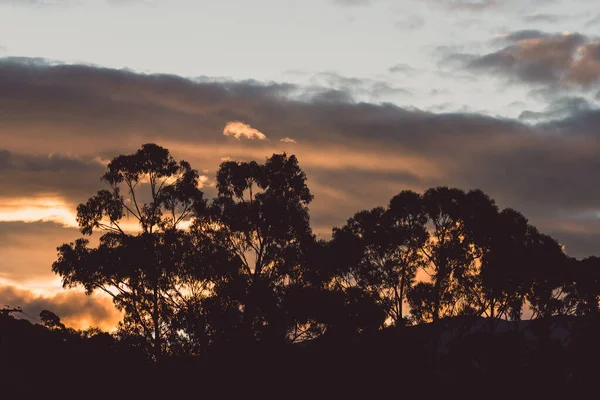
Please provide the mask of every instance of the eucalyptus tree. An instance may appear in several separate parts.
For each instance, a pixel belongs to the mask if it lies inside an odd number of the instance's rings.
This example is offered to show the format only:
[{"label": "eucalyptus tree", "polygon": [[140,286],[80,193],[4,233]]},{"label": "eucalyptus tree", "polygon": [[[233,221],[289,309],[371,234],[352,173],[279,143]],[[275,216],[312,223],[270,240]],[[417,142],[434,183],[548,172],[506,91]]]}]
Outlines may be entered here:
[{"label": "eucalyptus tree", "polygon": [[425,226],[426,218],[420,196],[412,191],[403,191],[392,199],[387,209],[380,207],[356,213],[342,228],[334,228],[333,239],[346,255],[347,268],[338,278],[338,284],[342,287],[357,287],[369,293],[386,312],[388,323],[395,325],[404,325],[403,303],[405,302],[407,292],[413,284],[417,270],[424,266],[425,260],[420,250],[427,238]]},{"label": "eucalyptus tree", "polygon": [[124,313],[120,327],[122,331],[143,336],[155,359],[169,350],[169,337],[175,337],[180,333],[173,323],[174,316],[192,299],[206,294],[211,277],[206,275],[201,263],[187,264],[191,256],[198,257],[197,247],[184,227],[191,222],[191,217],[203,215],[207,204],[199,187],[199,174],[185,161],[175,161],[168,150],[155,144],[145,144],[133,154],[120,155],[111,161],[101,179],[108,186],[77,207],[77,219],[82,235],[91,236],[95,231],[101,234],[94,248],[86,237],[58,247],[58,259],[52,264],[52,271],[61,276],[64,287],[83,285],[88,295],[98,290],[111,296],[116,307]]},{"label": "eucalyptus tree", "polygon": [[247,162],[227,161],[222,163],[217,173],[217,184],[218,194],[211,205],[212,224],[204,231],[215,242],[225,247],[240,266],[239,273],[230,280],[227,290],[222,292],[222,300],[235,304],[240,311],[239,332],[246,338],[250,337],[259,340],[286,340],[293,324],[287,317],[282,305],[291,288],[303,280],[303,263],[308,249],[315,239],[309,224],[308,204],[314,199],[306,184],[306,176],[299,166],[295,155],[274,154],[262,164],[253,161]]}]

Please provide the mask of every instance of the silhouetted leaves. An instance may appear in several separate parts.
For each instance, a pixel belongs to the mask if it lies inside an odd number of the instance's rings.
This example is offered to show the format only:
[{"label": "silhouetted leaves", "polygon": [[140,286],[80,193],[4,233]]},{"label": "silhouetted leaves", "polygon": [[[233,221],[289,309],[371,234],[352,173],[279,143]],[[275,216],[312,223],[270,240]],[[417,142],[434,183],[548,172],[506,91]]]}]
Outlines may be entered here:
[{"label": "silhouetted leaves", "polygon": [[[59,247],[52,270],[61,276],[64,287],[81,286],[89,293],[100,290],[112,296],[116,307],[124,313],[115,336],[92,330],[78,333],[65,327],[57,316],[46,310],[40,317],[45,325],[70,343],[80,340],[108,347],[118,345],[157,360],[199,359],[227,375],[231,374],[229,360],[236,360],[236,374],[256,367],[256,359],[264,357],[263,369],[283,378],[282,372],[267,363],[284,362],[282,356],[297,361],[299,375],[307,360],[294,349],[320,349],[339,361],[338,372],[353,375],[344,363],[382,361],[369,353],[370,339],[389,331],[419,345],[403,344],[401,354],[439,378],[444,371],[458,383],[463,378],[451,372],[452,365],[461,365],[461,373],[477,374],[483,381],[507,368],[511,361],[536,364],[541,372],[546,356],[564,357],[551,338],[556,329],[575,329],[573,335],[577,357],[582,357],[600,313],[600,263],[595,256],[580,261],[568,258],[559,243],[530,225],[525,217],[513,209],[500,210],[493,200],[480,190],[464,191],[456,188],[434,187],[421,194],[404,189],[391,199],[387,206],[357,212],[341,227],[333,229],[332,240],[317,239],[311,230],[308,207],[313,198],[306,183],[307,178],[294,155],[275,154],[263,163],[224,161],[217,172],[217,197],[207,202],[199,188],[199,174],[185,161],[175,161],[166,148],[146,143],[135,154],[116,156],[101,179],[109,186],[76,208],[82,234],[102,233],[95,247],[85,237]],[[529,333],[540,340],[540,349],[529,348],[518,329],[525,323]],[[357,360],[349,361],[346,346],[355,346]],[[533,322],[520,321],[524,312],[532,313]],[[515,328],[511,334],[495,334],[499,325],[504,332]],[[480,336],[468,336],[472,329],[479,329]],[[388,370],[373,368],[383,378]],[[518,371],[530,374],[532,366]]]}]

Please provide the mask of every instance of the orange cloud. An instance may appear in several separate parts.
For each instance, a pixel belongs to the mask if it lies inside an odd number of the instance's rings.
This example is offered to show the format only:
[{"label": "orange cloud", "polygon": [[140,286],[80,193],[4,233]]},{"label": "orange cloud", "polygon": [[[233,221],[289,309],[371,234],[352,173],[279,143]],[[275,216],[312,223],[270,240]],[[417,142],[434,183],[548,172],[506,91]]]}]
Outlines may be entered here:
[{"label": "orange cloud", "polygon": [[54,222],[65,227],[77,227],[76,215],[74,211],[74,207],[58,197],[50,195],[46,196],[42,195],[37,197],[13,198],[0,198],[0,221],[12,221],[35,222],[39,221],[48,222]]},{"label": "orange cloud", "polygon": [[223,131],[223,135],[228,136],[232,136],[238,140],[243,137],[250,139],[266,140],[266,135],[254,128],[249,125],[239,121],[233,121],[227,123]]},{"label": "orange cloud", "polygon": [[88,296],[81,291],[73,289],[64,291],[54,294],[42,294],[14,285],[0,284],[0,297],[5,305],[21,307],[25,313],[22,315],[33,322],[39,322],[39,312],[45,309],[52,311],[60,317],[62,322],[66,325],[75,329],[86,329],[93,326],[108,331],[114,330],[117,324],[121,320],[122,316],[114,307],[111,299],[107,296],[99,294]]}]

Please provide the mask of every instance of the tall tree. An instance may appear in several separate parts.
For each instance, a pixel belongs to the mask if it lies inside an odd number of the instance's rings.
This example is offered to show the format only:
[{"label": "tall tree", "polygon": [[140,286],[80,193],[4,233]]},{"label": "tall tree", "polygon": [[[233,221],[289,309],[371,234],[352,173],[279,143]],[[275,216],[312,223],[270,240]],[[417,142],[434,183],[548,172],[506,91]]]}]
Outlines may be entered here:
[{"label": "tall tree", "polygon": [[338,278],[341,285],[347,287],[356,286],[370,293],[385,311],[390,323],[394,325],[403,325],[403,306],[407,291],[413,283],[417,269],[424,266],[424,257],[420,250],[427,238],[425,227],[426,217],[419,194],[409,191],[405,191],[392,198],[388,210],[381,207],[357,213],[341,228],[335,228],[333,232],[333,240],[338,243],[339,249],[347,255],[347,270]]},{"label": "tall tree", "polygon": [[491,225],[492,231],[492,242],[483,254],[481,266],[480,281],[483,287],[483,294],[486,301],[488,316],[501,318],[507,317],[513,320],[520,320],[526,295],[529,290],[531,281],[530,276],[530,265],[531,259],[528,255],[529,236],[534,233],[526,218],[515,210],[509,208],[501,211]]},{"label": "tall tree", "polygon": [[82,234],[89,235],[98,230],[101,234],[98,247],[89,247],[89,239],[81,238],[72,243],[58,247],[58,259],[53,263],[52,270],[61,276],[64,287],[82,285],[89,294],[98,289],[112,297],[116,307],[125,314],[120,326],[122,330],[142,335],[151,346],[154,357],[158,358],[167,348],[166,337],[178,333],[173,328],[172,321],[177,309],[189,301],[189,296],[202,295],[202,285],[198,286],[194,276],[203,276],[198,270],[202,266],[197,264],[192,269],[183,262],[194,249],[190,235],[180,227],[194,215],[201,215],[206,205],[198,181],[198,173],[185,161],[176,162],[167,149],[154,144],[145,144],[134,154],[118,156],[109,163],[102,179],[110,188],[100,191],[86,202],[77,206],[77,218]]},{"label": "tall tree", "polygon": [[568,273],[568,259],[561,245],[553,238],[539,232],[535,227],[530,227],[527,245],[529,288],[526,298],[533,312],[532,318],[543,317],[549,317],[556,314],[563,314],[567,311],[565,302]]},{"label": "tall tree", "polygon": [[428,264],[426,270],[431,278],[431,285],[428,286],[430,297],[422,297],[425,291],[420,291],[422,301],[431,301],[432,319],[435,323],[442,315],[452,315],[460,312],[459,292],[461,288],[458,283],[472,270],[474,260],[462,213],[465,201],[466,194],[458,189],[443,187],[428,189],[423,196],[423,202],[430,226],[430,232],[429,237],[422,249],[423,253],[427,258]]},{"label": "tall tree", "polygon": [[281,306],[287,290],[302,278],[302,262],[306,244],[315,241],[309,223],[308,205],[313,198],[306,184],[306,176],[299,166],[296,157],[284,154],[275,154],[264,163],[227,161],[222,163],[217,174],[218,195],[211,207],[214,220],[211,234],[215,242],[222,243],[241,264],[240,275],[231,282],[229,297],[238,302],[242,313],[241,327],[244,336],[259,339],[281,340],[285,338],[290,329]]}]

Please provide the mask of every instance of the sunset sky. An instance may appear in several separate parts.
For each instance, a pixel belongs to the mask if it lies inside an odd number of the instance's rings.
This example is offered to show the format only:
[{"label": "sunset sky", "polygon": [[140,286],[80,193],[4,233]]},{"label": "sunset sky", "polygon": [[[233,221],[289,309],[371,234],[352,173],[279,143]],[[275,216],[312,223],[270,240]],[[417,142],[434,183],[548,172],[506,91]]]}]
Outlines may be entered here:
[{"label": "sunset sky", "polygon": [[405,188],[420,191],[440,185],[483,189],[502,207],[516,208],[543,232],[555,237],[572,257],[600,256],[600,4],[598,0],[193,0],[0,0],[0,305],[22,306],[33,317],[43,308],[52,310],[74,327],[99,326],[108,329],[119,319],[108,299],[63,289],[51,270],[58,245],[79,238],[74,208],[103,187],[99,179],[109,159],[136,151],[142,143],[154,142],[169,149],[176,159],[185,159],[201,173],[205,194],[215,196],[214,175],[222,159],[262,161],[276,151],[296,154],[315,198],[310,208],[313,229],[322,238],[359,210],[387,204],[390,198]]}]

